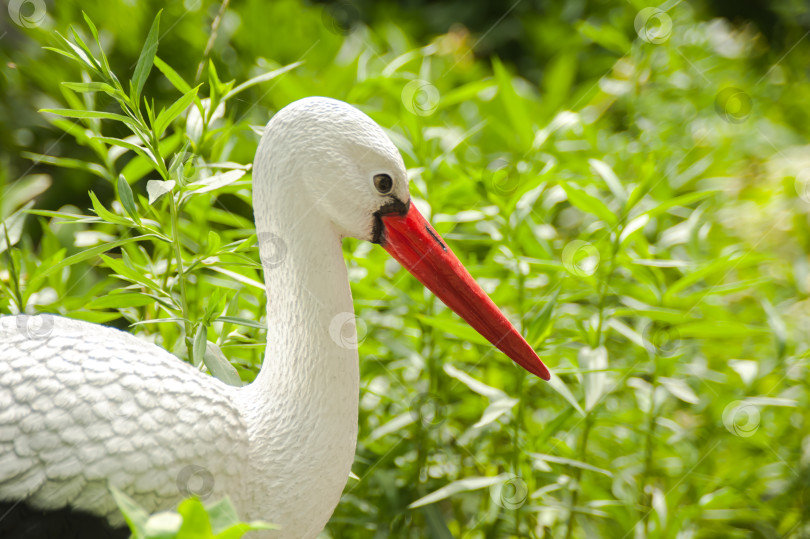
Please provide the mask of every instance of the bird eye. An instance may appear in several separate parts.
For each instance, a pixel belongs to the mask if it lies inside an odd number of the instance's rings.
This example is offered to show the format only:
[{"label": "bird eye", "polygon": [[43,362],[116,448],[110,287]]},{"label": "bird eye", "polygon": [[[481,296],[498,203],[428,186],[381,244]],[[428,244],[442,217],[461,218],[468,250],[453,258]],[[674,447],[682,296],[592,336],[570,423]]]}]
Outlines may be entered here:
[{"label": "bird eye", "polygon": [[393,189],[393,180],[390,175],[386,174],[376,174],[373,179],[374,185],[376,189],[380,194],[385,195],[389,194]]}]

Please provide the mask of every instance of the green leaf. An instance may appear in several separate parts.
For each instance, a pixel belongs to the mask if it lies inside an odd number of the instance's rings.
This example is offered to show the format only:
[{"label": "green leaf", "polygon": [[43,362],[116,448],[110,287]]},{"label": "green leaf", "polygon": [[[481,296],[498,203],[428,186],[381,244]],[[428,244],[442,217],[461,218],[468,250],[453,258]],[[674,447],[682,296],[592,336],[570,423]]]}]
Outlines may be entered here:
[{"label": "green leaf", "polygon": [[237,86],[226,94],[222,99],[222,102],[224,102],[245,90],[253,86],[273,79],[303,64],[303,61],[299,61],[280,68],[252,78]]},{"label": "green leaf", "polygon": [[[152,171],[160,172],[154,160],[149,157],[145,154],[138,154],[128,161],[121,171],[131,184],[136,182]],[[160,140],[159,145],[159,151],[161,155],[168,155],[175,151],[179,145],[183,134],[178,132]],[[150,150],[148,155],[152,155]]]},{"label": "green leaf", "polygon": [[709,197],[719,192],[718,190],[706,190],[700,191],[692,192],[669,199],[644,213],[648,215],[652,218],[665,212],[672,208],[680,206],[687,206],[694,203]]},{"label": "green leaf", "polygon": [[201,85],[197,86],[187,92],[167,109],[160,112],[157,117],[153,125],[156,137],[160,138],[165,130],[171,123],[176,118],[186,110],[194,100]]},{"label": "green leaf", "polygon": [[628,54],[632,48],[632,44],[621,31],[607,24],[596,26],[587,21],[581,21],[576,24],[576,28],[580,33],[599,45],[621,56]]},{"label": "green leaf", "polygon": [[617,200],[624,202],[627,200],[627,195],[621,182],[615,173],[609,165],[603,161],[596,159],[589,159],[589,163],[593,169],[604,181]]},{"label": "green leaf", "polygon": [[266,326],[257,321],[247,319],[238,317],[230,316],[220,316],[215,320],[219,322],[227,323],[249,327],[262,330],[267,330]]},{"label": "green leaf", "polygon": [[217,344],[212,342],[206,342],[206,347],[203,359],[206,366],[213,376],[229,385],[237,387],[241,386],[242,382],[236,369],[226,358]]},{"label": "green leaf", "polygon": [[787,351],[788,331],[785,322],[781,314],[773,306],[768,299],[762,299],[761,304],[767,316],[767,320],[775,341],[777,351],[777,355],[781,360]]},{"label": "green leaf", "polygon": [[599,473],[608,477],[612,478],[614,474],[608,470],[596,467],[581,461],[558,456],[539,453],[529,453],[529,457],[546,462],[551,462],[594,472]]},{"label": "green leaf", "polygon": [[522,150],[527,150],[531,147],[534,137],[534,132],[530,118],[532,118],[525,109],[523,99],[516,92],[513,85],[511,76],[498,58],[493,57],[492,62],[495,78],[498,84],[500,97],[512,127],[520,138]]},{"label": "green leaf", "polygon": [[553,320],[552,316],[561,288],[557,288],[534,319],[530,323],[527,330],[527,340],[534,349],[538,348],[551,333]]},{"label": "green leaf", "polygon": [[33,161],[37,164],[42,163],[67,168],[82,170],[86,171],[105,179],[111,179],[106,169],[99,164],[78,159],[50,156],[24,151],[19,154],[25,158]]},{"label": "green leaf", "polygon": [[67,109],[42,109],[38,112],[44,112],[54,114],[65,117],[83,119],[105,119],[117,121],[125,124],[134,129],[139,129],[138,123],[126,116],[118,114],[98,111],[94,111]]},{"label": "green leaf", "polygon": [[96,297],[85,306],[89,309],[117,309],[129,307],[139,307],[154,304],[157,300],[150,295],[139,293],[112,293],[107,295]]},{"label": "green leaf", "polygon": [[149,204],[152,205],[164,195],[172,192],[176,184],[174,180],[165,181],[161,180],[149,180],[146,187],[147,191]]},{"label": "green leaf", "polygon": [[43,174],[32,174],[22,178],[8,186],[2,187],[2,199],[0,199],[0,217],[7,216],[36,197],[47,191],[52,184],[51,177]]},{"label": "green leaf", "polygon": [[197,498],[192,498],[184,501],[179,504],[177,511],[183,518],[183,523],[178,534],[179,537],[186,538],[191,538],[210,539],[213,535],[209,517],[202,503]]},{"label": "green leaf", "polygon": [[133,222],[125,218],[111,212],[102,205],[93,192],[89,193],[93,207],[96,214],[105,221],[116,224],[127,226],[134,226]]},{"label": "green leaf", "polygon": [[659,377],[658,380],[667,391],[675,397],[689,404],[697,404],[701,401],[699,398],[685,380],[679,378]]},{"label": "green leaf", "polygon": [[565,191],[570,203],[581,210],[595,215],[603,221],[611,225],[615,225],[618,221],[617,217],[602,201],[580,189],[574,187],[567,183],[560,183]]},{"label": "green leaf", "polygon": [[197,327],[193,345],[193,365],[200,365],[204,363],[204,357],[206,352],[207,334],[207,327],[201,322]]},{"label": "green leaf", "polygon": [[226,497],[208,506],[207,509],[213,533],[218,534],[227,529],[235,525],[241,523],[236,510],[229,498]]},{"label": "green leaf", "polygon": [[584,345],[579,351],[578,356],[578,365],[580,369],[588,371],[584,376],[585,404],[585,409],[588,413],[596,406],[609,389],[606,388],[607,378],[607,373],[603,371],[608,368],[608,356],[606,348],[603,345],[593,349]]},{"label": "green leaf", "polygon": [[80,35],[73,26],[70,26],[70,31],[76,45],[77,45],[83,50],[98,72],[102,73],[103,71],[100,64],[96,59],[93,53],[86,44],[83,40]]},{"label": "green leaf", "polygon": [[138,214],[132,191],[129,184],[121,173],[118,178],[118,188],[119,196],[123,206],[132,219],[139,223],[140,223],[140,217]]},{"label": "green leaf", "polygon": [[145,528],[147,522],[149,518],[149,513],[127,495],[110,484],[109,488],[118,507],[125,519],[133,535],[137,539],[146,537]]},{"label": "green leaf", "polygon": [[433,317],[416,314],[419,320],[427,325],[443,331],[452,338],[489,347],[491,344],[481,335],[467,324],[455,321],[451,319],[443,317]]},{"label": "green leaf", "polygon": [[246,523],[240,521],[235,508],[229,498],[226,497],[216,503],[206,506],[212,529],[217,539],[237,539],[243,536],[247,531],[256,530],[269,530],[278,529],[278,527],[265,522],[257,521]]},{"label": "green leaf", "polygon": [[105,83],[99,82],[61,82],[62,85],[76,92],[104,92],[112,96],[117,95],[117,90],[113,87]]},{"label": "green leaf", "polygon": [[39,277],[44,277],[60,271],[64,268],[89,259],[96,257],[102,253],[132,242],[144,241],[150,238],[159,238],[159,236],[150,234],[141,236],[123,239],[107,243],[89,248],[67,258],[45,270]]},{"label": "green leaf", "polygon": [[160,170],[160,166],[157,160],[151,151],[147,148],[142,147],[123,139],[108,137],[95,137],[96,140],[131,150],[135,152],[139,155],[149,160],[155,169],[159,171]]},{"label": "green leaf", "polygon": [[585,412],[581,407],[577,400],[568,388],[563,380],[552,371],[548,384],[551,388],[563,397],[580,415],[584,416]]},{"label": "green leaf", "polygon": [[444,514],[440,508],[434,505],[428,505],[421,508],[422,513],[425,515],[425,519],[429,532],[429,537],[432,539],[455,539],[448,527]]},{"label": "green leaf", "polygon": [[96,73],[100,73],[100,68],[94,58],[77,45],[73,43],[58,32],[55,33],[73,54],[64,54],[67,56],[72,58],[84,66],[91,71]]},{"label": "green leaf", "polygon": [[182,93],[185,94],[191,91],[191,87],[174,69],[161,59],[155,55],[154,60],[154,64],[166,77],[172,85]]},{"label": "green leaf", "polygon": [[155,56],[157,51],[159,36],[159,23],[162,10],[157,13],[153,22],[136,65],[131,84],[132,91],[131,92],[132,101],[137,105],[139,103],[141,92],[153,65]]},{"label": "green leaf", "polygon": [[168,296],[168,294],[162,290],[160,286],[139,271],[131,267],[121,259],[115,259],[106,255],[102,254],[100,256],[109,267],[119,276],[130,282],[139,284],[156,293]]},{"label": "green leaf", "polygon": [[472,491],[490,487],[506,480],[507,476],[504,474],[493,477],[470,477],[454,481],[423,497],[410,504],[407,508],[412,509],[424,506],[449,498],[459,493]]},{"label": "green leaf", "polygon": [[766,336],[770,334],[768,328],[758,326],[754,326],[735,321],[705,320],[706,321],[692,322],[678,326],[674,330],[676,335],[685,338],[699,338],[708,339],[719,338],[734,339],[759,336]]}]

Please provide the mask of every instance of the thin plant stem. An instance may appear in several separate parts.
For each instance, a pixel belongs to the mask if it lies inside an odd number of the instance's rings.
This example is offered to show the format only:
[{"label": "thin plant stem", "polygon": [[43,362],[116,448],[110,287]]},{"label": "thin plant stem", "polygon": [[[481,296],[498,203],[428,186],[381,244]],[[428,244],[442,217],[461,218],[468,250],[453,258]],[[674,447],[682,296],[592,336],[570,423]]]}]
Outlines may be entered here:
[{"label": "thin plant stem", "polygon": [[16,301],[19,313],[22,313],[24,308],[24,304],[20,289],[20,286],[18,274],[12,255],[12,248],[7,225],[5,221],[0,221],[0,226],[2,226],[6,245],[6,255],[9,261],[9,270],[11,281],[13,284],[13,291],[15,296],[14,300]]},{"label": "thin plant stem", "polygon": [[182,258],[181,247],[179,237],[178,212],[175,197],[171,196],[170,204],[172,228],[172,240],[174,248],[175,262],[177,270],[181,297],[181,301],[185,331],[185,340],[189,361],[193,358],[192,336],[193,326],[189,318],[188,306],[186,290],[186,281]]},{"label": "thin plant stem", "polygon": [[657,377],[658,355],[654,353],[654,368],[652,373],[650,403],[647,415],[647,427],[644,442],[644,465],[642,474],[639,484],[639,506],[640,516],[646,533],[647,530],[650,504],[650,498],[646,492],[646,485],[652,466],[654,447],[653,443],[654,437],[656,417],[655,410],[655,394],[657,382]]},{"label": "thin plant stem", "polygon": [[[598,321],[597,330],[592,341],[592,349],[599,346],[603,343],[604,312],[607,294],[614,271],[616,258],[620,245],[620,235],[617,229],[611,245],[611,252],[606,275],[600,286],[598,305]],[[573,531],[575,508],[579,498],[582,468],[574,468],[574,479],[568,511],[568,518],[565,538],[570,539]],[[593,420],[591,411],[586,411],[584,430],[579,444],[580,448],[579,455],[580,462],[587,462],[587,445]]]}]

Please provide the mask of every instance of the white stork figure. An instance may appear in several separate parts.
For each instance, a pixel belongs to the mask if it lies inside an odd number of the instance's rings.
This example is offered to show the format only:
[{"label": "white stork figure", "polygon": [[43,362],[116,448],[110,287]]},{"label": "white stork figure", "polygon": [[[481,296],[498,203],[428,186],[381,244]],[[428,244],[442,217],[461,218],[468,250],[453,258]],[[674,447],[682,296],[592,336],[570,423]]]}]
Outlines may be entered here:
[{"label": "white stork figure", "polygon": [[[102,537],[103,530],[128,536],[108,486],[113,484],[151,511],[170,509],[184,497],[182,482],[194,475],[208,480],[212,499],[229,496],[243,519],[267,521],[281,526],[268,537],[314,538],[324,527],[338,503],[353,462],[358,426],[359,370],[357,350],[333,338],[335,317],[354,325],[352,300],[340,239],[350,236],[378,243],[480,333],[525,369],[547,380],[550,374],[536,354],[488,297],[410,201],[405,166],[398,151],[377,124],[356,108],[332,99],[315,97],[299,100],[279,111],[267,125],[257,152],[254,169],[254,210],[267,290],[267,347],[261,371],[252,384],[236,389],[202,373],[162,349],[116,329],[49,315],[40,316],[41,329],[29,327],[30,316],[0,317],[0,519],[0,534],[35,537],[37,533],[63,537]],[[267,260],[279,239],[287,250],[282,262]]]}]

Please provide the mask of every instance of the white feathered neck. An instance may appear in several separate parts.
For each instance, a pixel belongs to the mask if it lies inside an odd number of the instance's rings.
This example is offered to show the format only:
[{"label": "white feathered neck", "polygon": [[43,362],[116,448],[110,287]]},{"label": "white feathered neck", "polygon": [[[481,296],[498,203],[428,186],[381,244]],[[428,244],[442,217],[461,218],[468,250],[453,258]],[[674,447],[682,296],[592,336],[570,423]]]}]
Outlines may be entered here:
[{"label": "white feathered neck", "polygon": [[[350,472],[356,446],[359,387],[359,371],[352,298],[338,230],[318,209],[303,188],[302,169],[284,148],[291,143],[289,127],[274,136],[272,120],[259,147],[254,167],[254,211],[267,292],[267,347],[262,369],[253,384],[240,390],[237,403],[246,420],[252,448],[251,460],[256,497],[265,497],[270,492],[275,506],[269,512],[285,525],[285,537],[312,537],[323,528],[338,502]],[[266,518],[268,511],[262,510],[254,516]]]}]

